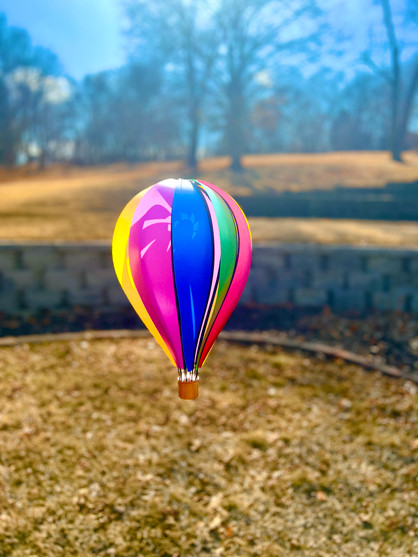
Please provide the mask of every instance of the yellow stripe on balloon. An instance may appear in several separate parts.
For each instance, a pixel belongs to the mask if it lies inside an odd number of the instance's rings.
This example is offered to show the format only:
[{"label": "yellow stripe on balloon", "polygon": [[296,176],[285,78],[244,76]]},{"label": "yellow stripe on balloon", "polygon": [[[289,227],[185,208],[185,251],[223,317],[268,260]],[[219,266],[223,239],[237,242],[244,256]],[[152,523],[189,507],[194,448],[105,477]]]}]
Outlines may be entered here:
[{"label": "yellow stripe on balloon", "polygon": [[150,188],[148,188],[140,192],[129,201],[122,211],[116,223],[113,236],[112,245],[112,255],[115,272],[122,287],[123,270],[127,256],[127,249],[128,241],[132,219],[140,200]]},{"label": "yellow stripe on balloon", "polygon": [[162,338],[150,317],[138,293],[134,284],[129,263],[128,252],[128,245],[131,223],[136,209],[141,199],[150,188],[147,188],[139,193],[133,198],[128,203],[123,210],[118,219],[115,227],[112,244],[112,255],[115,271],[118,279],[129,301],[140,318],[162,348],[173,365],[177,367],[172,354]]}]

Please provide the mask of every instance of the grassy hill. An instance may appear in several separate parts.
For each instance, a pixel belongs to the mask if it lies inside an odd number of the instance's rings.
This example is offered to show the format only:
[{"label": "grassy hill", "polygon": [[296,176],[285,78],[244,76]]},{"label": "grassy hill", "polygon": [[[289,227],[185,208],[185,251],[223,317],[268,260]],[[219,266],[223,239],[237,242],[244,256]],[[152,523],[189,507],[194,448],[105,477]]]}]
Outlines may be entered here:
[{"label": "grassy hill", "polygon": [[[60,239],[80,241],[87,239],[110,239],[117,216],[127,201],[141,189],[167,177],[196,177],[216,184],[233,195],[250,195],[255,192],[305,191],[319,189],[332,189],[338,186],[381,188],[391,181],[418,181],[418,153],[405,153],[405,164],[394,163],[386,152],[339,152],[318,154],[249,155],[244,158],[244,172],[237,174],[229,171],[227,158],[210,159],[202,161],[198,175],[190,176],[180,162],[156,162],[131,165],[119,164],[102,167],[81,168],[77,167],[52,167],[41,172],[26,167],[12,172],[0,169],[0,239],[32,239],[41,240]],[[274,219],[252,218],[250,223],[255,241],[303,242],[369,244],[398,246],[418,244],[418,226],[415,222],[401,223],[342,220],[334,221],[319,219]]]}]

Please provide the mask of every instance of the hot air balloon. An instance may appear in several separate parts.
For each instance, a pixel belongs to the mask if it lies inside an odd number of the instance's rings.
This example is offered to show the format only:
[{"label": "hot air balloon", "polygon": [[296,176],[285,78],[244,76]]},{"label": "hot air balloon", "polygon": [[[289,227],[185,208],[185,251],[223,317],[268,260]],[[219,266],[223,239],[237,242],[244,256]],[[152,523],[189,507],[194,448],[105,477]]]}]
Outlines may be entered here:
[{"label": "hot air balloon", "polygon": [[129,201],[120,215],[114,230],[112,252],[115,271],[120,284],[136,312],[178,370],[179,397],[192,400],[198,396],[199,368],[203,365],[214,342],[230,316],[240,297],[247,281],[251,262],[251,236],[247,220],[239,205],[225,192],[213,185],[202,181],[179,179],[166,179],[142,191]]}]

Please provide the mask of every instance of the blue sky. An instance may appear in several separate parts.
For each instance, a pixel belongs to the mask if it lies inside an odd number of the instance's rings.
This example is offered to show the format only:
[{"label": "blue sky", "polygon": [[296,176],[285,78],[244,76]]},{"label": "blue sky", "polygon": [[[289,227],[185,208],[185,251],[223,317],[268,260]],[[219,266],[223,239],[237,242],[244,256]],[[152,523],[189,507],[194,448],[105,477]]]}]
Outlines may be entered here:
[{"label": "blue sky", "polygon": [[9,24],[27,29],[31,36],[34,44],[50,48],[58,55],[64,67],[64,71],[78,80],[86,74],[117,67],[123,64],[125,57],[120,30],[122,15],[118,0],[0,0],[0,11],[5,13]]},{"label": "blue sky", "polygon": [[[50,48],[58,55],[64,67],[64,71],[77,79],[82,78],[85,74],[118,67],[124,63],[125,55],[121,30],[124,15],[119,0],[0,0],[0,11],[6,13],[9,24],[27,29],[31,36],[34,44]],[[346,37],[345,47],[349,46],[349,51],[345,56],[345,60],[327,58],[326,63],[334,67],[339,66],[346,69],[354,64],[362,50],[369,46],[370,40],[379,42],[384,36],[380,3],[372,0],[317,0],[318,4],[324,9],[334,32],[341,32]],[[399,23],[404,16],[406,0],[390,0],[395,18]],[[375,56],[379,62],[384,60],[383,53],[375,49]],[[416,27],[411,32],[416,33]]]}]

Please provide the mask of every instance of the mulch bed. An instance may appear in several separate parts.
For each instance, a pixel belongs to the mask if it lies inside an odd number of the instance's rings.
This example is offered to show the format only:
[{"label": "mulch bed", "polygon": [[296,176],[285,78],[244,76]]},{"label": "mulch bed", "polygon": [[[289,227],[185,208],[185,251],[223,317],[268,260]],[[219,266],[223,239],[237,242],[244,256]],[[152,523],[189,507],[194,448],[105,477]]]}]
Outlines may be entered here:
[{"label": "mulch bed", "polygon": [[[368,358],[377,364],[395,366],[404,373],[414,375],[418,373],[418,320],[416,316],[400,312],[392,313],[373,312],[366,315],[355,314],[335,315],[327,308],[320,312],[310,311],[289,307],[240,306],[235,311],[226,326],[225,330],[258,331],[273,331],[282,337],[301,342],[314,342],[341,348]],[[90,330],[137,329],[144,327],[130,307],[117,313],[94,311],[88,308],[76,306],[70,311],[46,311],[19,317],[0,314],[0,336],[71,332]]]},{"label": "mulch bed", "polygon": [[[241,328],[247,329],[274,330],[284,333],[288,338],[298,340],[302,342],[317,342],[342,348],[363,356],[367,356],[378,364],[384,364],[396,366],[405,373],[416,373],[418,369],[418,320],[416,316],[400,312],[369,312],[366,316],[354,313],[342,315],[335,315],[327,308],[320,312],[309,312],[298,310],[294,308],[255,308],[240,308],[232,320],[232,324],[240,324]],[[245,313],[250,318],[245,322]],[[240,312],[242,316],[240,321]]]}]

